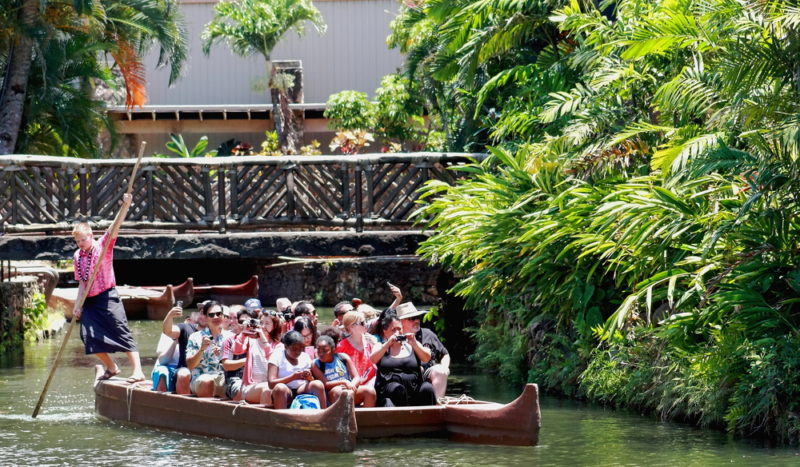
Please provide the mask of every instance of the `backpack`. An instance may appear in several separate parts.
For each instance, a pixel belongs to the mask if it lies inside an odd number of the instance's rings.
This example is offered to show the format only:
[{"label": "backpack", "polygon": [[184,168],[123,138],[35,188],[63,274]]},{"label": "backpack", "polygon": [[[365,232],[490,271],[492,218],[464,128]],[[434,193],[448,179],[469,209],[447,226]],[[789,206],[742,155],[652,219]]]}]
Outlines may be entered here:
[{"label": "backpack", "polygon": [[319,400],[316,396],[309,394],[300,394],[295,397],[291,404],[290,409],[321,409]]}]

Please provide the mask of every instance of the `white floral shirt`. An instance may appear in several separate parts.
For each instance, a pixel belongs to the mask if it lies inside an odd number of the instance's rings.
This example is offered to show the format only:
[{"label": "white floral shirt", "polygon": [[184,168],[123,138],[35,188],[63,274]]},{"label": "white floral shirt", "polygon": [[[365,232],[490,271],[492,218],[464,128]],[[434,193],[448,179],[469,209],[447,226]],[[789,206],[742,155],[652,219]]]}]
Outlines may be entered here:
[{"label": "white floral shirt", "polygon": [[[204,337],[212,338],[212,344],[203,351],[200,362],[191,372],[192,380],[203,374],[217,375],[224,372],[221,362],[223,341],[234,334],[230,331],[222,330],[214,339],[208,328],[190,334],[185,354],[187,359],[194,357],[200,351],[202,343]],[[215,346],[220,349],[218,353],[214,351]]]}]

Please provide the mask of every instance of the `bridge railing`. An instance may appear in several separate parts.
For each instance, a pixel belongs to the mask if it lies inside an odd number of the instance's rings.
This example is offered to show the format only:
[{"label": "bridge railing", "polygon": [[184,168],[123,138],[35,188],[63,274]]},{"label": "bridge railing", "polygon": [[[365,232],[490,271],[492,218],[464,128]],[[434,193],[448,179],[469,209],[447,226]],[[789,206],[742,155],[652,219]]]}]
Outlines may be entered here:
[{"label": "bridge railing", "polygon": [[[296,229],[321,226],[363,229],[370,226],[411,225],[410,215],[415,209],[419,195],[417,191],[426,181],[436,179],[450,183],[468,173],[456,170],[468,161],[482,159],[484,154],[446,153],[412,153],[408,154],[377,154],[350,156],[251,156],[208,158],[144,158],[134,184],[134,203],[124,225],[126,229],[183,230],[245,230],[272,226]],[[119,206],[134,164],[132,159],[109,159],[91,160],[45,156],[14,155],[0,157],[0,223],[3,232],[52,231],[69,230],[75,221],[86,220],[103,225],[112,219]]]}]

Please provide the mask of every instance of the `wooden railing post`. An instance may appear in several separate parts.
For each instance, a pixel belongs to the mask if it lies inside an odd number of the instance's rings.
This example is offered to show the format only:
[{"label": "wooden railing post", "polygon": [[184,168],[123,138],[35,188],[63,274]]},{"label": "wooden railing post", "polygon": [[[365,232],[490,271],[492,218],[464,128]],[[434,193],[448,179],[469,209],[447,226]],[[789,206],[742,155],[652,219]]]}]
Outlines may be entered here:
[{"label": "wooden railing post", "polygon": [[225,233],[227,225],[226,192],[226,169],[224,165],[219,167],[216,174],[218,189],[218,206],[217,217],[219,225],[218,229],[220,233]]},{"label": "wooden railing post", "polygon": [[[155,166],[146,166],[141,169],[145,176],[146,185],[147,207],[147,212],[146,216],[151,222],[155,222],[155,213],[154,176]],[[145,217],[143,213],[143,217]]]},{"label": "wooden railing post", "polygon": [[366,186],[365,191],[367,207],[367,219],[373,219],[375,214],[374,209],[374,166],[371,162],[366,164],[364,170],[366,178]]},{"label": "wooden railing post", "polygon": [[350,165],[343,161],[340,167],[340,174],[342,197],[342,211],[339,217],[346,221],[350,216],[351,209],[350,207],[351,201],[349,176],[350,172]]},{"label": "wooden railing post", "polygon": [[356,214],[356,232],[363,232],[363,225],[364,221],[363,216],[363,196],[364,196],[362,167],[360,163],[356,163],[354,168],[355,182],[355,194],[356,208],[355,206]]},{"label": "wooden railing post", "polygon": [[213,193],[211,185],[210,169],[209,166],[203,166],[201,173],[202,173],[203,187],[204,193],[203,193],[205,205],[205,215],[204,219],[210,226],[213,225],[215,217],[214,212]]},{"label": "wooden railing post", "polygon": [[295,188],[294,171],[296,168],[296,163],[289,163],[284,165],[282,169],[285,171],[286,187],[287,215],[290,220],[294,220],[296,217],[296,199],[295,201],[296,192]]},{"label": "wooden railing post", "polygon": [[99,216],[99,199],[97,189],[97,182],[98,178],[97,174],[98,170],[97,166],[92,166],[89,173],[89,187],[91,191],[91,203],[90,212],[86,214],[90,217]]},{"label": "wooden railing post", "polygon": [[79,181],[79,206],[80,214],[87,217],[89,216],[88,207],[88,170],[85,166],[81,166],[78,171]]},{"label": "wooden railing post", "polygon": [[19,182],[15,172],[19,169],[13,168],[9,168],[10,176],[11,180],[9,184],[10,191],[11,205],[11,214],[6,221],[7,224],[12,224],[19,223],[18,216],[19,216],[18,209],[18,198],[19,188],[16,186]]},{"label": "wooden railing post", "polygon": [[234,221],[239,221],[241,217],[239,211],[239,197],[240,195],[238,189],[238,170],[236,166],[229,167],[228,174],[229,179],[228,182],[230,195],[229,204],[229,211],[228,216]]},{"label": "wooden railing post", "polygon": [[64,195],[66,211],[66,216],[68,220],[75,217],[77,203],[76,202],[76,192],[75,188],[76,176],[76,170],[71,166],[66,166],[64,169],[64,178],[62,186],[64,191]]}]

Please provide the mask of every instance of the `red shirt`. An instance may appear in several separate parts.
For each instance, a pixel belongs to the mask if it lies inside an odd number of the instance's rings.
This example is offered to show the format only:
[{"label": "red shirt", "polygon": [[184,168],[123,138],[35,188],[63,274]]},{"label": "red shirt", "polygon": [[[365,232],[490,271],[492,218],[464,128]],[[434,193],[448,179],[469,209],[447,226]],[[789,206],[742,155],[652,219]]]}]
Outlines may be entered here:
[{"label": "red shirt", "polygon": [[347,354],[354,363],[358,375],[362,377],[361,382],[363,383],[370,380],[376,373],[376,366],[371,362],[370,358],[373,348],[371,340],[362,336],[363,347],[363,351],[359,351],[352,346],[347,338],[343,339],[337,344],[336,352]]},{"label": "red shirt", "polygon": [[[76,281],[83,282],[87,281],[99,259],[103,246],[108,240],[108,231],[98,240],[93,240],[92,246],[88,252],[78,249],[74,255],[74,275]],[[113,248],[117,238],[113,238],[110,242],[109,246],[103,259],[97,275],[86,297],[93,297],[115,286],[116,285],[113,267]]]}]

